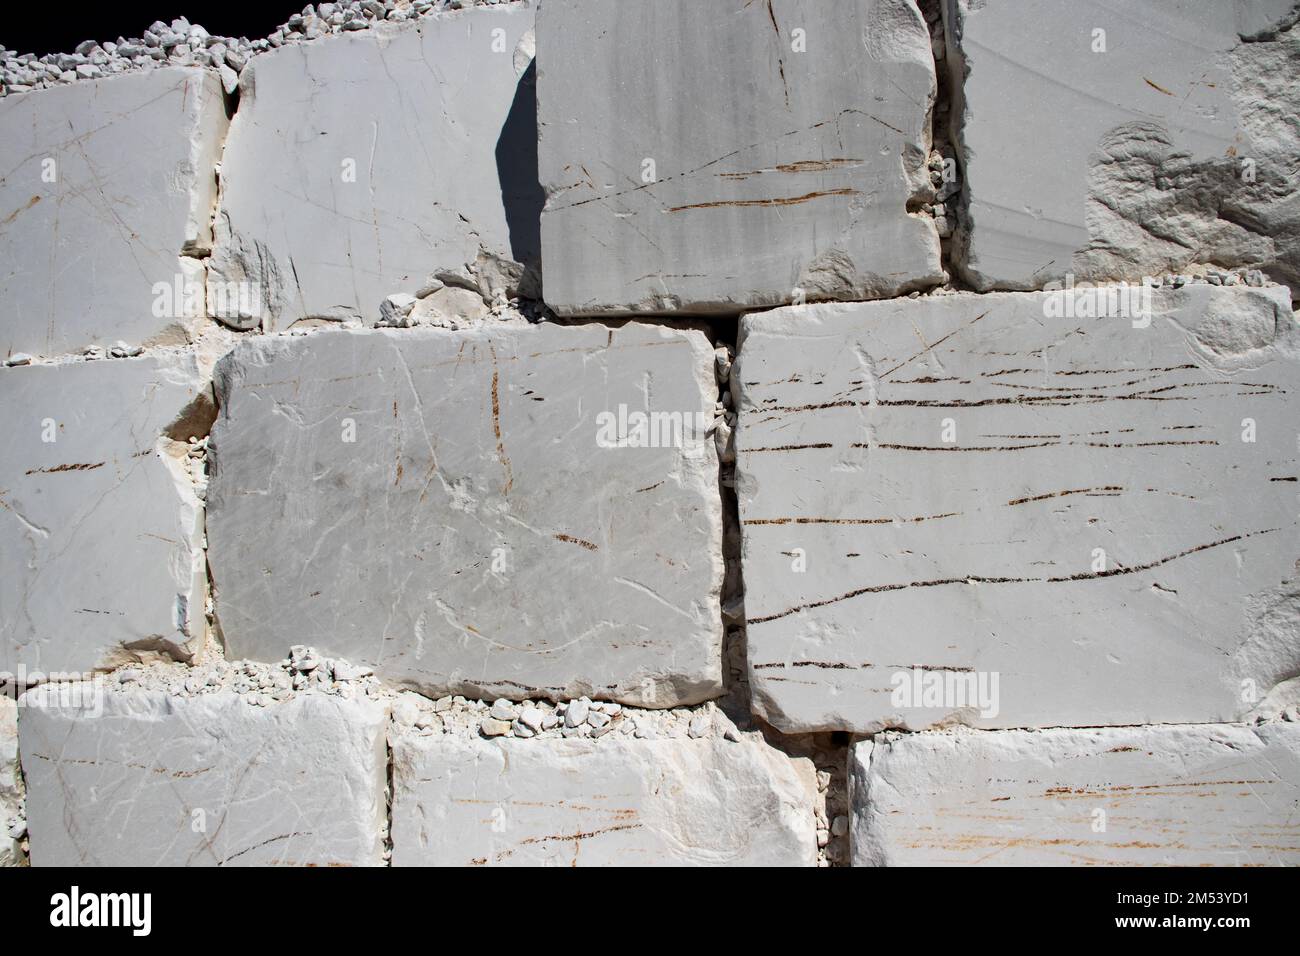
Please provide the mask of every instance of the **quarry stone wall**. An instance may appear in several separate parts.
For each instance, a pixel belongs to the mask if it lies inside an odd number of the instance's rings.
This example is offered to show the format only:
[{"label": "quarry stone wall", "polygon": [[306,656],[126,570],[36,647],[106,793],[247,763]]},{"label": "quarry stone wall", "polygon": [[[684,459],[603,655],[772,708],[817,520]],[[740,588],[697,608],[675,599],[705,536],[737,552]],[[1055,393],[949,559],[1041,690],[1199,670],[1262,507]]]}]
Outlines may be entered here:
[{"label": "quarry stone wall", "polygon": [[0,51],[0,865],[1031,865],[1300,863],[1300,323],[1300,37],[1293,0],[1051,2],[1029,19],[1009,0],[562,0],[475,4],[368,0],[310,6],[265,40],[218,38],[185,20],[46,58]]}]

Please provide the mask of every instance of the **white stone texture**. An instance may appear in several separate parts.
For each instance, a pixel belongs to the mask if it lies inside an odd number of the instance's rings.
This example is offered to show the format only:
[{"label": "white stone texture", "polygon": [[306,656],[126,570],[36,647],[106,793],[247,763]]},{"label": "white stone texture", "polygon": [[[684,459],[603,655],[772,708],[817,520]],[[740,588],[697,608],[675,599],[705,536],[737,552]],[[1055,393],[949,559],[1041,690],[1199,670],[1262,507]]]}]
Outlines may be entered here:
[{"label": "white stone texture", "polygon": [[350,701],[322,694],[304,694],[286,702],[254,707],[239,695],[225,691],[192,697],[113,689],[73,699],[70,685],[51,685],[29,692],[21,699],[20,745],[29,796],[27,813],[33,866],[379,865],[383,859],[385,808],[387,707],[371,700]]},{"label": "white stone texture", "polygon": [[18,754],[17,725],[17,707],[15,699],[8,692],[0,691],[0,867],[21,865],[22,855],[18,841],[12,838],[10,831],[23,818],[23,799]]},{"label": "white stone texture", "polygon": [[211,248],[216,165],[228,123],[218,76],[200,69],[169,68],[69,85],[32,94],[0,98],[0,342],[0,354],[21,351],[49,357],[116,342],[178,344],[189,339],[203,320],[203,268],[197,258]]},{"label": "white stone texture", "polygon": [[[483,252],[536,265],[541,192],[536,173],[535,97],[529,58],[517,69],[513,53],[533,27],[533,10],[524,4],[463,11],[285,46],[255,58],[241,76],[241,99],[222,164],[216,247],[209,276],[211,313],[238,328],[282,329],[300,319],[362,320],[373,326],[386,295],[421,290],[428,276],[442,269],[463,270]],[[216,308],[215,286],[231,282],[257,285],[254,309]]]},{"label": "white stone texture", "polygon": [[[738,402],[737,458],[750,676],[756,711],[783,730],[918,728],[954,721],[988,727],[1239,720],[1275,684],[1300,670],[1300,580],[1297,575],[1296,395],[1300,395],[1300,341],[1286,288],[1227,288],[1200,284],[1153,294],[1149,328],[1134,328],[1129,318],[1054,318],[1050,293],[951,295],[878,303],[792,307],[744,317],[732,386]],[[984,708],[955,684],[984,680]],[[930,697],[926,684],[940,680],[954,684],[945,697]]]},{"label": "white stone texture", "polygon": [[393,865],[588,866],[811,866],[817,861],[813,805],[817,790],[810,761],[792,759],[752,737],[736,743],[716,737],[708,740],[467,740],[459,737],[402,735],[394,739]]},{"label": "white stone texture", "polygon": [[853,0],[830,6],[782,0],[699,3],[688,0],[637,0],[600,4],[569,0],[548,0],[538,12],[539,171],[547,199],[541,226],[547,304],[562,314],[614,314],[628,312],[724,312],[794,300],[878,298],[944,281],[934,220],[907,210],[933,196],[925,168],[936,83],[929,36],[920,13],[910,0]]},{"label": "white stone texture", "polygon": [[[374,668],[382,678],[432,694],[457,693],[490,699],[589,695],[659,707],[696,702],[721,693],[721,503],[711,425],[717,393],[712,345],[701,331],[631,324],[617,328],[544,324],[450,333],[431,329],[320,332],[243,341],[216,368],[220,415],[212,434],[208,529],[218,622],[233,656],[274,661],[299,642]],[[601,414],[616,416],[621,406],[686,418],[680,442],[666,433],[660,447],[601,447]]]},{"label": "white stone texture", "polygon": [[852,857],[854,866],[1166,866],[1297,865],[1300,861],[1300,828],[1294,811],[1300,795],[1300,723],[1276,723],[1257,725],[1196,725],[1024,731],[886,734],[854,746],[850,766],[852,794]]},{"label": "white stone texture", "polygon": [[948,64],[960,93],[952,117],[955,138],[961,143],[969,212],[968,244],[959,238],[957,259],[976,288],[1033,289],[1062,276],[1133,278],[1201,267],[1257,267],[1295,288],[1300,281],[1300,131],[1293,119],[1300,110],[1300,39],[1292,0],[1139,0],[1119,6],[1100,0],[1048,4],[1027,17],[1024,5],[1006,0],[947,0]]},{"label": "white stone texture", "polygon": [[81,672],[156,655],[187,658],[204,635],[206,587],[202,546],[203,516],[186,458],[188,437],[204,434],[213,414],[212,391],[192,355],[161,355],[0,369],[0,418],[6,423],[4,451],[0,461],[0,671]]}]

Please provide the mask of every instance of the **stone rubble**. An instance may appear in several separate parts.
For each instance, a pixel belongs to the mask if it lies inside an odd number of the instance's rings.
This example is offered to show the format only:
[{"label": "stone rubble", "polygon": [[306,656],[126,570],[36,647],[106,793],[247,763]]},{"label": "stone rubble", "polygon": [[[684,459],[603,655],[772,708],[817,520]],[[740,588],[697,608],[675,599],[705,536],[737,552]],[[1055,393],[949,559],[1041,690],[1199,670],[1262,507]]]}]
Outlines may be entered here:
[{"label": "stone rubble", "polygon": [[20,771],[18,751],[17,706],[15,698],[7,693],[7,688],[0,686],[0,867],[17,866],[25,862],[27,846],[27,826],[24,805],[23,783]]},{"label": "stone rubble", "polygon": [[210,69],[220,78],[226,93],[235,91],[240,75],[252,57],[275,49],[346,32],[374,29],[386,22],[394,24],[464,7],[504,4],[510,0],[342,0],[306,6],[266,37],[253,40],[213,35],[202,26],[180,16],[169,23],[155,20],[140,38],[119,37],[114,41],[85,40],[74,51],[41,55],[7,50],[0,45],[0,96],[167,66],[192,66]]}]

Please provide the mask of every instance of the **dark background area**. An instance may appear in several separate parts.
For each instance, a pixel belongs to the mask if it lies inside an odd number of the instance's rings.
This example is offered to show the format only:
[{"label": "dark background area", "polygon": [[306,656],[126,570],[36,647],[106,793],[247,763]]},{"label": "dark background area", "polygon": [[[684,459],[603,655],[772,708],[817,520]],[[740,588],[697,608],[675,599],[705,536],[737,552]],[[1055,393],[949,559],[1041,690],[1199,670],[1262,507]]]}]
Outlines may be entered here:
[{"label": "dark background area", "polygon": [[4,17],[0,19],[0,43],[9,51],[40,54],[72,51],[78,43],[90,39],[101,42],[122,37],[139,38],[155,19],[168,23],[182,16],[205,27],[211,34],[256,39],[265,37],[311,0],[268,0],[246,3],[217,0],[62,0],[58,2],[38,2],[32,5],[6,0]]}]

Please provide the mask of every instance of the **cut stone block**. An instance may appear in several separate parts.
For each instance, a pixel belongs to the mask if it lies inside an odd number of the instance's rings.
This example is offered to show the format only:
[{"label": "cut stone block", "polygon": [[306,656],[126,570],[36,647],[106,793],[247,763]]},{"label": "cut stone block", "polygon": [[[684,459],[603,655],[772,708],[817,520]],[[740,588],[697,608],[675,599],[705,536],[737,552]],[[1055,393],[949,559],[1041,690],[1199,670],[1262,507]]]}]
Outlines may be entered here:
[{"label": "cut stone block", "polygon": [[203,268],[198,258],[211,248],[211,221],[216,192],[215,171],[227,124],[219,77],[211,71],[187,68],[164,68],[0,98],[0,286],[0,354],[56,355],[77,352],[92,344],[177,344],[189,339],[203,315]]},{"label": "cut stone block", "polygon": [[213,413],[212,391],[190,354],[0,369],[0,416],[6,424],[7,444],[0,466],[0,671],[80,673],[154,655],[187,658],[205,632],[206,587],[202,546],[203,518],[186,462],[187,438],[204,434]]},{"label": "cut stone block", "polygon": [[[537,178],[534,80],[530,54],[534,13],[530,6],[514,5],[463,11],[288,45],[253,58],[241,77],[241,98],[222,165],[216,251],[210,263],[210,313],[239,328],[281,329],[300,319],[361,319],[374,325],[385,295],[420,290],[431,273],[474,265],[481,253],[536,266],[542,192]],[[234,283],[234,292],[256,288],[254,300],[218,302],[218,292]]]},{"label": "cut stone block", "polygon": [[18,842],[10,836],[9,831],[15,822],[23,818],[23,804],[17,742],[17,703],[4,689],[0,689],[0,867],[21,865],[22,853]]},{"label": "cut stone block", "polygon": [[28,788],[28,823],[33,866],[381,865],[385,809],[387,707],[376,702],[310,694],[260,707],[229,691],[190,697],[98,687],[98,695],[75,696],[71,690],[93,685],[46,685],[24,695],[19,744]]},{"label": "cut stone block", "polygon": [[1278,682],[1300,671],[1295,421],[1300,410],[1300,340],[1286,289],[1198,285],[1152,292],[1146,319],[1080,317],[1099,304],[1099,292],[952,295],[879,303],[792,307],[744,317],[732,387],[738,397],[738,496],[743,532],[749,667],[757,712],[783,730],[919,728],[950,720],[987,727],[1238,720]]},{"label": "cut stone block", "polygon": [[[660,707],[699,701],[721,693],[721,507],[712,426],[716,393],[713,349],[703,332],[630,324],[617,328],[544,324],[451,333],[438,330],[336,330],[242,342],[216,368],[220,413],[210,444],[209,555],[221,633],[235,656],[274,661],[299,642],[370,667],[389,681],[437,695],[569,698],[583,694]],[[616,446],[619,433],[637,442],[636,418],[648,412],[678,429],[651,427],[645,447]]]},{"label": "cut stone block", "polygon": [[855,745],[850,763],[852,798],[852,865],[1160,866],[1295,865],[1300,862],[1300,827],[1294,810],[1300,797],[1300,723],[1200,725],[1030,731],[887,734]]},{"label": "cut stone block", "polygon": [[911,0],[857,0],[826,6],[783,0],[700,3],[689,0],[629,0],[601,5],[575,0],[547,0],[538,13],[539,170],[546,197],[541,229],[547,304],[562,314],[733,311],[795,300],[876,298],[943,282],[939,240],[932,219],[907,211],[934,196],[925,171],[935,80],[929,33]]},{"label": "cut stone block", "polygon": [[760,742],[721,740],[470,740],[456,737],[403,735],[394,739],[393,865],[612,866],[814,866],[817,852],[813,805],[817,790],[810,761],[795,761]]},{"label": "cut stone block", "polygon": [[957,260],[977,289],[1033,289],[1071,273],[1081,278],[1138,278],[1199,267],[1260,267],[1281,283],[1300,284],[1300,129],[1285,119],[1300,113],[1300,37],[1291,0],[1207,3],[1196,0],[1139,0],[1119,6],[1100,0],[1061,3],[1027,18],[1023,4],[1005,0],[947,0],[949,63],[959,106],[953,112],[954,136],[963,146],[963,166],[969,200],[968,241],[959,238]]}]

